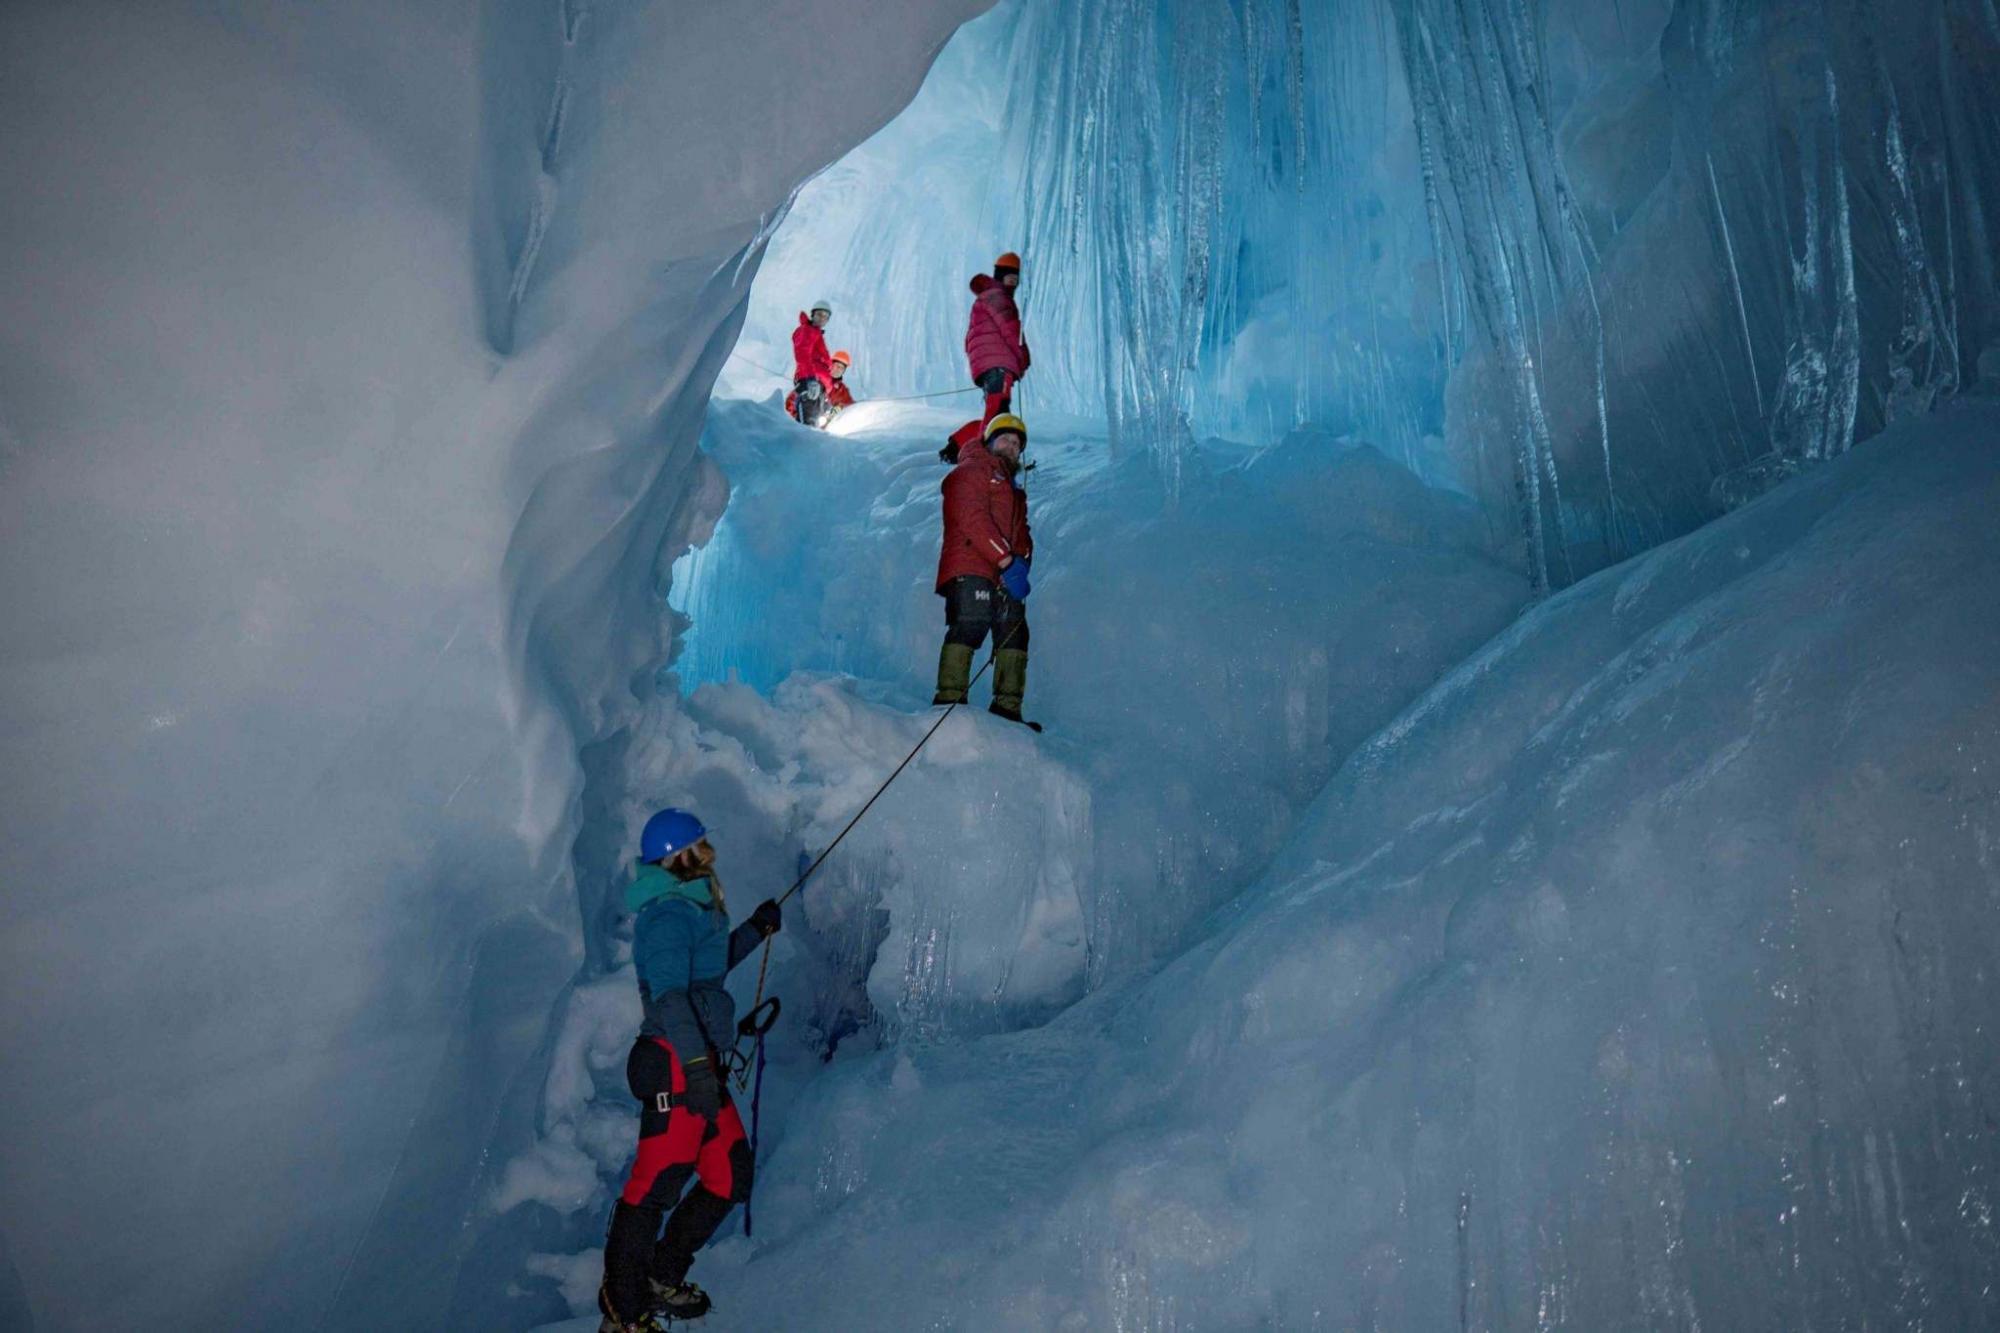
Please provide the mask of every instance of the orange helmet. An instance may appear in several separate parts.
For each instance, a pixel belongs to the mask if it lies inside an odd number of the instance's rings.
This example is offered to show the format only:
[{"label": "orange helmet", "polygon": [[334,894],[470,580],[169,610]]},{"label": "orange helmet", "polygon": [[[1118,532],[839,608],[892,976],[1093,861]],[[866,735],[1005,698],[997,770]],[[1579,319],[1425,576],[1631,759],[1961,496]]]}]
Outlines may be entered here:
[{"label": "orange helmet", "polygon": [[1012,270],[1018,272],[1021,268],[1021,259],[1017,253],[1009,251],[1000,255],[993,266],[996,274],[1003,270]]},{"label": "orange helmet", "polygon": [[830,357],[832,364],[844,367],[851,367],[853,358],[847,350],[837,350]]}]

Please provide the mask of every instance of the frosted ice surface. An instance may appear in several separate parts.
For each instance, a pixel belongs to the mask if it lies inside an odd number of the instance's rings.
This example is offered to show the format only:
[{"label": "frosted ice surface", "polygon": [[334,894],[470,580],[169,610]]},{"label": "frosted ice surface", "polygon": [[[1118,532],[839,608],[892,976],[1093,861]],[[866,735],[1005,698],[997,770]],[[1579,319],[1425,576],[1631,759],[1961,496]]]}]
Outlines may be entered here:
[{"label": "frosted ice surface", "polygon": [[1043,1027],[838,1060],[789,1105],[760,1177],[758,1239],[721,1246],[702,1261],[722,1327],[944,1325],[967,1328],[1731,1326],[1755,1315],[1790,1327],[1872,1320],[1982,1326],[1995,1315],[1991,1030],[2000,1007],[1988,961],[2000,940],[1999,705],[1991,682],[2000,618],[1965,614],[2000,571],[2000,409],[1938,414],[1897,430],[1698,533],[1555,597],[1452,674],[1335,773],[1271,869],[1190,948],[1155,973],[1109,985]]},{"label": "frosted ice surface", "polygon": [[[1183,459],[1184,502],[1176,507],[1147,459],[1113,460],[1100,428],[1052,414],[1037,418],[1029,475],[1039,550],[1028,709],[1051,724],[1039,738],[971,710],[954,717],[791,907],[771,959],[771,984],[788,1005],[764,1105],[774,1138],[815,1106],[824,1058],[840,1069],[890,1047],[904,1054],[884,1072],[892,1093],[915,1102],[929,1095],[929,1062],[983,1034],[1036,1029],[1096,988],[1178,951],[1197,922],[1267,862],[1338,759],[1515,614],[1526,583],[1486,548],[1491,533],[1465,498],[1429,489],[1375,451],[1306,434],[1258,452],[1212,442]],[[709,545],[680,562],[674,591],[694,623],[668,681],[692,692],[661,699],[623,749],[631,796],[618,813],[625,847],[655,804],[685,800],[715,827],[732,893],[746,905],[792,879],[804,857],[824,846],[924,732],[942,617],[933,589],[940,467],[934,445],[958,418],[935,408],[874,404],[823,436],[788,423],[768,402],[715,404],[705,447],[732,480],[731,501]],[[614,1046],[581,1032],[616,1016],[573,1003],[556,1050],[595,1051],[599,1096],[559,1057],[543,1099],[544,1140],[503,1172],[519,1197],[570,1210],[564,1167],[594,1116],[628,1107]],[[854,1134],[813,1170],[839,1188],[866,1182],[874,1133],[860,1092],[842,1115]],[[608,1189],[624,1166],[626,1147],[610,1143],[599,1162]]]},{"label": "frosted ice surface", "polygon": [[[761,1230],[702,1259],[726,1326],[1315,1327],[1774,1325],[1993,1324],[1994,564],[1993,410],[1952,404],[1993,385],[2000,20],[1987,0],[1897,3],[1016,0],[965,30],[909,114],[784,203],[902,102],[972,0],[846,6],[830,25],[744,25],[740,6],[243,4],[14,6],[0,22],[5,197],[0,374],[0,727],[15,765],[0,828],[0,1040],[15,1144],[0,1190],[0,1318],[78,1327],[107,1264],[168,1323],[509,1328],[589,1305],[604,1207],[631,1145],[620,1059],[635,1016],[617,889],[647,807],[685,799],[717,824],[739,907],[788,882],[921,733],[937,643],[935,446],[972,400],[866,404],[828,437],[786,426],[772,401],[799,295],[831,293],[864,398],[958,388],[965,279],[1003,247],[1028,253],[1038,570],[1030,738],[972,710],[949,726],[792,911],[769,975],[791,1009],[773,1053]],[[1532,592],[1581,583],[1517,620]]]}]

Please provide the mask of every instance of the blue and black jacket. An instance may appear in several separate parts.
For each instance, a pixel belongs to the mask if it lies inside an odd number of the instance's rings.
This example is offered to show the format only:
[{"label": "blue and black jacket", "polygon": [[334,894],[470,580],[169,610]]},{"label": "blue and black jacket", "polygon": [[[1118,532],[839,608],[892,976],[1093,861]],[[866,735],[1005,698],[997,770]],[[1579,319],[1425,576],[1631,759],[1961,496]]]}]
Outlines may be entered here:
[{"label": "blue and black jacket", "polygon": [[685,1061],[706,1053],[712,1058],[736,1041],[736,1005],[725,984],[728,972],[759,945],[764,937],[748,921],[732,930],[707,878],[679,881],[656,864],[642,864],[626,893],[627,907],[636,912],[633,956],[645,1012],[641,1035],[665,1039]]}]

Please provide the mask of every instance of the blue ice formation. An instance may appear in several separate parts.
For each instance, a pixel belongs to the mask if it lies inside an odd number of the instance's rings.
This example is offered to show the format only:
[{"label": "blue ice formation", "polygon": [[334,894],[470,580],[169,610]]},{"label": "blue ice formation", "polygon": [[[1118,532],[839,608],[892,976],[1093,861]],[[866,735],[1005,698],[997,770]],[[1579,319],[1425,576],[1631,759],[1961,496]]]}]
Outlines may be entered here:
[{"label": "blue ice formation", "polygon": [[[0,1057],[12,1147],[0,1177],[0,1326],[590,1328],[604,1213],[632,1147],[622,1062],[638,1009],[619,894],[645,813],[668,802],[702,810],[737,886],[786,885],[931,726],[938,442],[973,410],[958,349],[967,278],[1005,248],[1025,253],[1038,562],[1029,702],[1045,736],[957,713],[788,911],[770,966],[788,1014],[771,1048],[758,1226],[701,1257],[719,1328],[1986,1326],[1995,1322],[1996,714],[1995,640],[2000,20],[1990,0],[1007,0],[892,0],[785,26],[729,5],[85,2],[0,15],[0,327],[0,723],[11,765],[0,817]],[[866,403],[821,436],[784,421],[785,338],[802,296],[826,293]]]}]

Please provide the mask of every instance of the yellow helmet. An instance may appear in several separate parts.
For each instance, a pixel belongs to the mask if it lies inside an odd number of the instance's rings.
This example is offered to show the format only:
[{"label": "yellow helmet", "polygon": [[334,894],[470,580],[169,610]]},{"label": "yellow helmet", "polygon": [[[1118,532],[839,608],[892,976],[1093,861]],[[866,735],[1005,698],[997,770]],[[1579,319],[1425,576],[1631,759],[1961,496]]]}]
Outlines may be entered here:
[{"label": "yellow helmet", "polygon": [[1021,436],[1024,450],[1028,439],[1027,427],[1020,417],[1004,413],[994,417],[987,425],[984,432],[984,440],[990,442],[997,434],[1008,431],[1015,432]]}]

